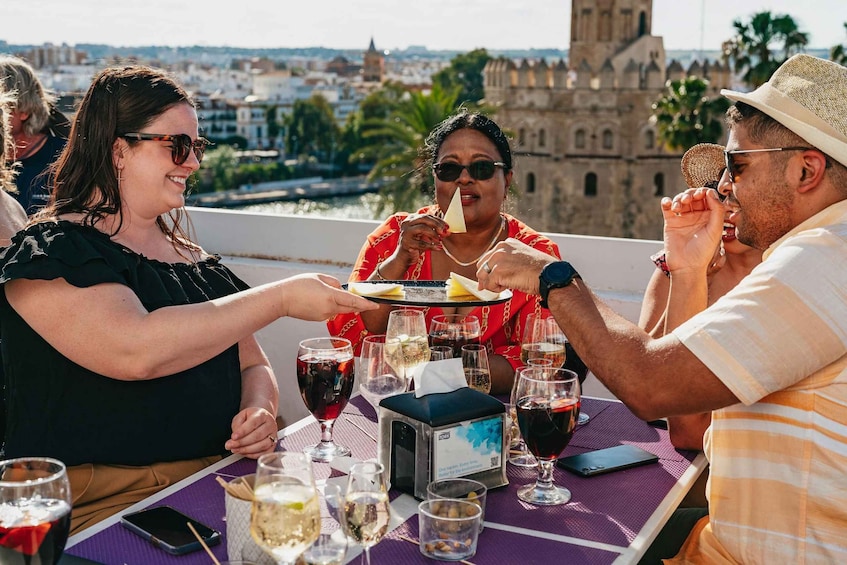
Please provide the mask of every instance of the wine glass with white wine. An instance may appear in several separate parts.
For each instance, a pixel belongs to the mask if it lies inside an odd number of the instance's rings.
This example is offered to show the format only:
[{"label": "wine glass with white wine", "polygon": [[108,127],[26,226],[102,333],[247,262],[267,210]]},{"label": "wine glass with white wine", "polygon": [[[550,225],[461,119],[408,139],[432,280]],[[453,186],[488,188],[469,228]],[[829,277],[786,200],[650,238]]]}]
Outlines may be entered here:
[{"label": "wine glass with white wine", "polygon": [[384,353],[386,360],[399,374],[403,375],[408,388],[410,385],[410,371],[419,365],[430,360],[430,352],[425,319],[422,311],[411,309],[398,309],[390,312],[387,325]]},{"label": "wine glass with white wine", "polygon": [[251,535],[258,545],[281,565],[293,565],[298,557],[317,539],[321,529],[320,505],[313,475],[311,458],[307,453],[291,452],[275,452],[260,456],[258,460],[251,514]]},{"label": "wine glass with white wine", "polygon": [[345,533],[364,548],[362,563],[370,565],[370,548],[378,543],[387,532],[390,519],[390,508],[384,473],[384,466],[379,462],[367,461],[352,466],[349,474],[343,514]]}]

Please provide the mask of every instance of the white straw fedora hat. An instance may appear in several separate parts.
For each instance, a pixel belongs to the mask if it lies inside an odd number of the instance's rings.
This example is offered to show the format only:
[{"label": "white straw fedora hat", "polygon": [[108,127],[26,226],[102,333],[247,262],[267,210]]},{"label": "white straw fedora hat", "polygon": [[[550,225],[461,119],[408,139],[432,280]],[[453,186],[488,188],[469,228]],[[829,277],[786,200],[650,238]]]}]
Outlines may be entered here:
[{"label": "white straw fedora hat", "polygon": [[836,63],[800,53],[790,58],[775,71],[770,80],[752,92],[746,93],[722,89],[721,94],[732,100],[749,104],[777,121],[804,139],[811,145],[847,167],[847,68]]},{"label": "white straw fedora hat", "polygon": [[716,188],[725,168],[724,147],[720,145],[709,143],[702,143],[693,146],[685,152],[681,160],[681,169],[686,185],[690,188],[705,187]]}]

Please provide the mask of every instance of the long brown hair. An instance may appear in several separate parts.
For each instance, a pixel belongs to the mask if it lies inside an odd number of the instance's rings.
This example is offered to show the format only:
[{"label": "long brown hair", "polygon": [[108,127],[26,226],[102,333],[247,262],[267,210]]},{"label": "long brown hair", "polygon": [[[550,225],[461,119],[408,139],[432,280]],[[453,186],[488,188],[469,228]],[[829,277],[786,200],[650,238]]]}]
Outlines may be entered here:
[{"label": "long brown hair", "polygon": [[[194,101],[184,89],[162,71],[147,66],[127,66],[103,69],[94,79],[81,103],[71,129],[68,142],[56,163],[52,175],[53,186],[49,203],[37,216],[37,220],[52,219],[64,214],[83,213],[83,224],[91,226],[108,215],[118,215],[118,220],[113,235],[119,231],[123,223],[122,204],[117,174],[113,159],[113,145],[116,139],[127,133],[141,131],[159,116],[177,104],[186,103],[195,106]],[[196,249],[181,226],[185,209],[179,208],[159,217],[156,224],[175,242],[181,242],[190,249]]]}]

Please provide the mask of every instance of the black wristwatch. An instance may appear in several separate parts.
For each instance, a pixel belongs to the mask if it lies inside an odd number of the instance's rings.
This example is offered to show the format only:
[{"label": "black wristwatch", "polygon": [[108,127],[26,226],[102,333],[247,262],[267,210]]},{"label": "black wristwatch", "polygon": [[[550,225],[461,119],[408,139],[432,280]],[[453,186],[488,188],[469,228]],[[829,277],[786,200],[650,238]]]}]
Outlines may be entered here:
[{"label": "black wristwatch", "polygon": [[559,261],[548,264],[542,271],[539,277],[539,292],[541,299],[541,307],[548,308],[547,300],[550,290],[568,286],[572,282],[574,278],[581,278],[571,264],[565,261]]}]

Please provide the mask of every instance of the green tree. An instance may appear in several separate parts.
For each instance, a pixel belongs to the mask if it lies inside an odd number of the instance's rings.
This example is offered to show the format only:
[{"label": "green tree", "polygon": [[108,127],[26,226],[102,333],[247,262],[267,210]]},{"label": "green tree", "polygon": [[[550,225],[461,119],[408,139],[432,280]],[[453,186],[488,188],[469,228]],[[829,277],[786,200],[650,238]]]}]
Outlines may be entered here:
[{"label": "green tree", "polygon": [[708,97],[708,81],[690,75],[682,80],[667,81],[665,93],[652,104],[653,118],[657,126],[660,141],[671,151],[683,151],[698,143],[718,141],[723,133],[722,118],[730,102],[724,97],[712,98]]},{"label": "green tree", "polygon": [[735,72],[741,75],[744,81],[752,87],[757,87],[766,82],[777,68],[788,58],[802,51],[808,43],[809,38],[808,33],[800,31],[797,24],[791,16],[781,14],[773,15],[769,10],[753,14],[749,21],[734,20],[735,36],[723,44],[724,59],[732,64]]},{"label": "green tree", "polygon": [[432,78],[433,84],[437,84],[446,92],[456,88],[460,89],[456,101],[461,104],[475,104],[484,98],[484,84],[483,69],[491,58],[484,47],[466,53],[457,55],[451,60],[450,66],[434,74]]},{"label": "green tree", "polygon": [[[847,45],[843,44],[838,44],[840,45],[833,46],[830,51],[830,59],[835,62],[844,66],[847,66]],[[843,24],[844,26],[846,32],[847,30],[847,21]]]},{"label": "green tree", "polygon": [[323,156],[327,157],[333,152],[340,133],[332,108],[327,100],[321,96],[316,94],[305,100],[298,100],[294,102],[291,114],[287,117],[286,148],[288,152],[297,155]]},{"label": "green tree", "polygon": [[219,145],[206,152],[202,167],[199,172],[200,181],[197,187],[197,193],[221,191],[235,188],[234,175],[237,166],[236,149],[229,145]]},{"label": "green tree", "polygon": [[397,108],[387,118],[366,120],[362,125],[364,138],[369,141],[376,139],[381,142],[367,145],[360,150],[365,157],[373,159],[375,164],[369,175],[371,179],[382,179],[387,181],[381,191],[381,198],[377,212],[381,214],[387,207],[393,211],[414,210],[425,202],[424,196],[432,193],[432,181],[428,171],[418,172],[418,152],[429,132],[439,123],[448,117],[457,107],[457,90],[444,90],[436,83],[429,94],[410,92],[408,96],[399,101]]}]

